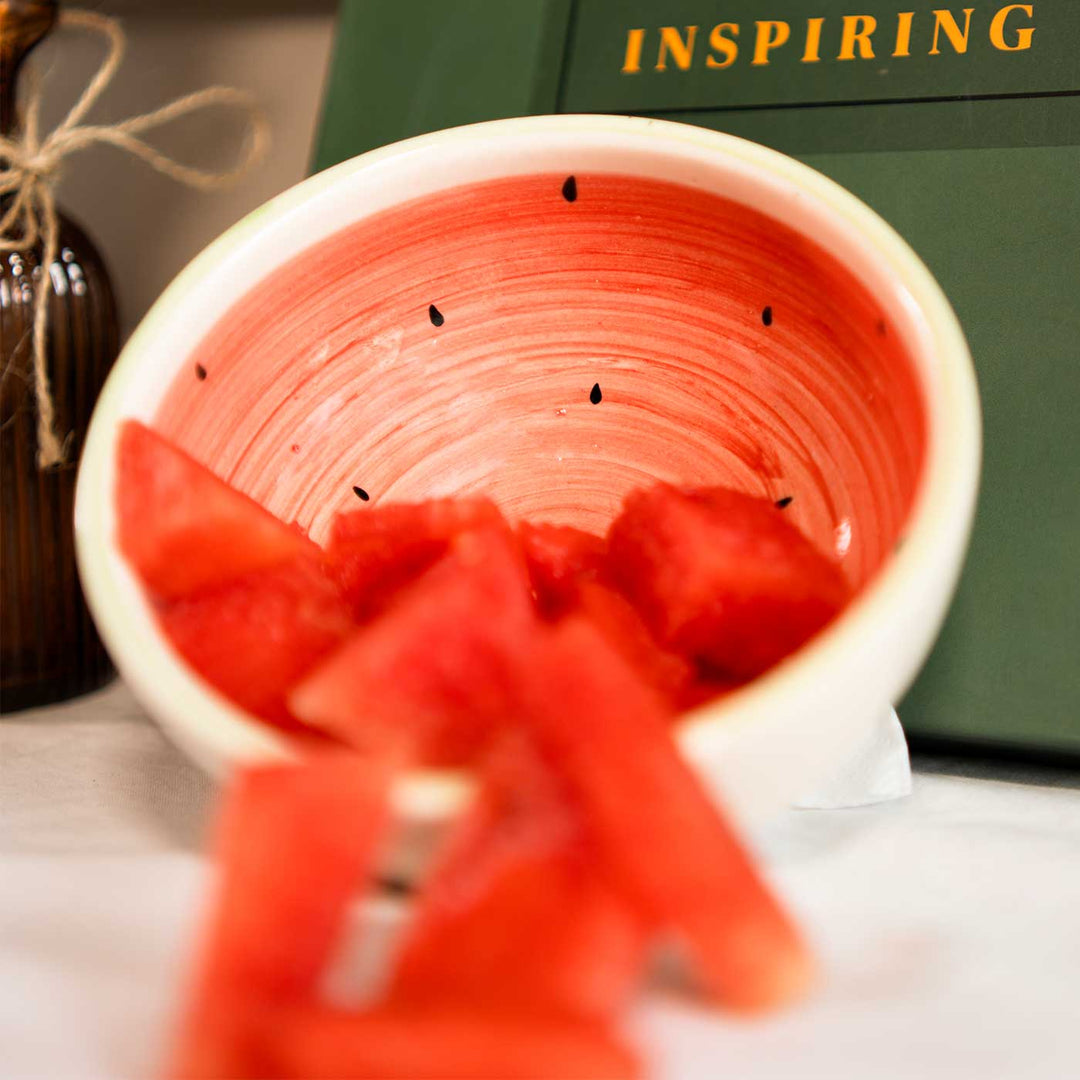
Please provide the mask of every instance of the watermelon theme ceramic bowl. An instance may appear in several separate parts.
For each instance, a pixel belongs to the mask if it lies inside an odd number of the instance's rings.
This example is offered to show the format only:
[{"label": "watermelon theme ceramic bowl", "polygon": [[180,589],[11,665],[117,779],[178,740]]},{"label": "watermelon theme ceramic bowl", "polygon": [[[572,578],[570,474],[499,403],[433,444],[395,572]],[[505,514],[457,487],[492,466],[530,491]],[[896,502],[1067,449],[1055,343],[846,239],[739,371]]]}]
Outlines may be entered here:
[{"label": "watermelon theme ceramic bowl", "polygon": [[[677,734],[684,752],[737,816],[755,818],[803,795],[907,688],[935,638],[957,578],[972,522],[980,453],[980,418],[972,363],[957,319],[927,269],[887,225],[853,196],[811,169],[758,145],[689,126],[620,117],[563,116],[508,120],[436,133],[372,152],[317,175],[258,210],[217,240],[176,279],[130,339],[99,400],[81,464],[75,524],[82,580],[94,617],[125,681],[172,738],[208,769],[290,753],[284,737],[238,711],[197,678],[173,652],[115,544],[114,477],[119,425],[132,416],[152,425],[285,520],[297,520],[321,541],[336,510],[355,508],[357,486],[375,502],[484,491],[509,514],[603,530],[626,492],[655,478],[686,484],[726,484],[789,503],[785,511],[822,549],[834,552],[857,595],[840,619],[764,677],[687,717]],[[461,801],[467,777],[418,772],[396,792],[403,814],[417,822],[442,820]]]}]

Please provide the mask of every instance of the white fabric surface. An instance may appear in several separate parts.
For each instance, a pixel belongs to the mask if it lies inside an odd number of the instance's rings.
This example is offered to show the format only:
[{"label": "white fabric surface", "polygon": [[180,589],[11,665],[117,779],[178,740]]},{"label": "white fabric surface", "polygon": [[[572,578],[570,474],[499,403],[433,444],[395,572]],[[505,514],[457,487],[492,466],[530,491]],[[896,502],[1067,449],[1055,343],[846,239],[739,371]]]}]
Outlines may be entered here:
[{"label": "white fabric surface", "polygon": [[[803,1005],[755,1022],[733,1020],[655,989],[645,996],[627,1028],[660,1080],[826,1078],[831,1080],[1072,1078],[1080,1062],[1080,790],[967,777],[916,774],[910,798],[862,808],[816,812],[792,811],[756,843],[769,861],[771,875],[814,941],[824,966],[821,986]],[[124,1080],[154,1076],[209,876],[199,844],[213,799],[210,783],[169,746],[119,685],[79,703],[0,721],[0,846],[0,1075],[6,1080]],[[382,937],[400,920],[397,907],[382,902],[365,917]]]}]

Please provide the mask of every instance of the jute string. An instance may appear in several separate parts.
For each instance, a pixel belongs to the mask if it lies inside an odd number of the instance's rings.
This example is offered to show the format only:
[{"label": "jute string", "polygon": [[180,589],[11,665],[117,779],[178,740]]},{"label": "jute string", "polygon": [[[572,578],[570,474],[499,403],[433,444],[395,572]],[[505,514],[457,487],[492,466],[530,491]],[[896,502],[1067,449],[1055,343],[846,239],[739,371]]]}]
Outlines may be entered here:
[{"label": "jute string", "polygon": [[[33,87],[25,105],[21,130],[15,138],[0,137],[0,195],[13,194],[10,204],[0,219],[0,252],[28,250],[42,240],[41,273],[35,289],[32,339],[34,384],[37,408],[37,463],[41,470],[65,463],[71,439],[58,436],[47,361],[49,270],[57,254],[59,226],[54,192],[64,157],[95,144],[109,144],[135,155],[166,176],[203,191],[228,187],[264,155],[269,143],[269,126],[249,94],[235,88],[215,86],[187,95],[160,108],[114,124],[92,125],[80,123],[112,80],[122,60],[127,40],[117,20],[94,12],[72,9],[59,14],[59,26],[98,33],[107,39],[109,52],[68,115],[48,135],[40,136],[40,88]],[[219,105],[240,107],[248,116],[247,144],[241,162],[227,171],[208,171],[182,164],[149,145],[137,136],[183,115]]]}]

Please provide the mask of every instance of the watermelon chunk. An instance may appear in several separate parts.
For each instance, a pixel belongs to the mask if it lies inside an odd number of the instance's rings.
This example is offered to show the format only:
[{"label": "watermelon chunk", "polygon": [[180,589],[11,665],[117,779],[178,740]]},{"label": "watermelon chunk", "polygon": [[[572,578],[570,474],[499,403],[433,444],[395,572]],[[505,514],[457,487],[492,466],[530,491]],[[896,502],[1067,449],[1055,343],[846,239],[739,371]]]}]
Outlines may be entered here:
[{"label": "watermelon chunk", "polygon": [[606,553],[606,541],[602,538],[572,527],[522,522],[518,529],[538,607],[548,617],[564,612],[575,601],[579,584],[596,579],[603,569]]},{"label": "watermelon chunk", "polygon": [[677,710],[694,698],[698,690],[696,668],[684,656],[662,649],[652,636],[634,607],[626,598],[614,590],[596,582],[586,581],[579,584],[572,612],[590,621],[642,680],[650,684]]},{"label": "watermelon chunk", "polygon": [[689,946],[706,991],[734,1008],[755,1009],[782,1002],[804,990],[811,974],[811,960],[794,928],[755,871],[753,863],[676,750],[668,731],[670,713],[651,689],[642,682],[596,629],[579,617],[570,617],[547,632],[535,649],[522,688],[521,715],[547,765],[561,777],[598,851],[614,878],[653,923],[675,930]]},{"label": "watermelon chunk", "polygon": [[271,567],[302,555],[318,555],[318,548],[298,531],[284,523],[141,422],[130,420],[123,425],[119,440],[116,484],[118,541],[120,549],[149,591],[157,598],[172,599],[226,583],[246,573]]},{"label": "watermelon chunk", "polygon": [[436,765],[472,762],[507,716],[510,668],[526,654],[536,627],[525,568],[512,535],[501,530],[483,530],[459,535],[449,555],[405,590],[382,616],[360,629],[294,689],[288,700],[292,713],[304,722],[363,750],[394,754]]},{"label": "watermelon chunk", "polygon": [[292,717],[286,702],[287,691],[319,661],[341,644],[354,627],[348,608],[314,559],[302,558],[283,565],[246,574],[214,589],[159,605],[159,619],[173,646],[205,680],[239,707],[268,722],[288,730],[311,732]]},{"label": "watermelon chunk", "polygon": [[568,1020],[483,1011],[450,1003],[414,1010],[383,1006],[360,1014],[316,1006],[281,1010],[267,1017],[253,1071],[244,1075],[250,1080],[303,1077],[321,1080],[572,1080],[633,1080],[643,1074],[633,1054],[598,1025]]},{"label": "watermelon chunk", "polygon": [[390,770],[378,762],[367,762],[346,750],[322,750],[301,764],[248,769],[234,776],[217,825],[217,863],[220,875],[170,1076],[187,1079],[242,1075],[257,1019],[270,1004],[304,1000],[313,994],[344,926],[348,904],[363,888],[385,829]]},{"label": "watermelon chunk", "polygon": [[813,546],[772,502],[720,487],[693,491],[659,485],[632,493],[609,531],[609,568],[622,589],[637,606],[659,641],[714,669],[720,675],[742,680],[757,676],[803,644],[839,613],[850,593],[840,568]]},{"label": "watermelon chunk", "polygon": [[445,555],[455,537],[473,529],[506,527],[498,510],[489,499],[481,497],[437,499],[417,504],[391,504],[363,508],[336,516],[326,550],[326,566],[359,620],[367,619],[379,612],[402,587],[413,581]]},{"label": "watermelon chunk", "polygon": [[433,1007],[443,1000],[488,1009],[510,1008],[524,1012],[599,1018],[611,1017],[627,1003],[640,977],[647,935],[643,921],[613,888],[580,826],[533,754],[514,743],[486,769],[486,783],[426,882],[398,960],[388,997],[391,1003]]}]

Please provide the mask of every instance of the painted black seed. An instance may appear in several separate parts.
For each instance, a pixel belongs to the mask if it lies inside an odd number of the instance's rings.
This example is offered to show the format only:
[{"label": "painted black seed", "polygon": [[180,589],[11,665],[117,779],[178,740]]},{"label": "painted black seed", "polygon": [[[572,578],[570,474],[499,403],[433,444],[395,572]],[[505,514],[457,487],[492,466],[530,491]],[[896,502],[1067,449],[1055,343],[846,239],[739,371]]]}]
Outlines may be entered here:
[{"label": "painted black seed", "polygon": [[773,310],[771,306],[766,306],[763,310],[761,315],[762,321],[765,326],[771,326],[773,321]]},{"label": "painted black seed", "polygon": [[886,322],[882,319],[879,319],[876,324],[876,328],[877,332],[880,336],[885,336],[887,332]]},{"label": "painted black seed", "polygon": [[406,896],[411,895],[414,891],[413,885],[405,877],[387,876],[378,878],[377,886],[385,892],[394,896]]},{"label": "painted black seed", "polygon": [[592,404],[599,404],[602,400],[602,392],[599,383],[595,383],[590,392],[589,399]]},{"label": "painted black seed", "polygon": [[358,486],[353,486],[353,490],[356,496],[363,501],[369,501],[370,497],[368,493],[362,488]]},{"label": "painted black seed", "polygon": [[429,307],[429,317],[431,322],[434,326],[439,327],[443,325],[445,321],[445,317],[433,303]]},{"label": "painted black seed", "polygon": [[204,366],[200,364],[196,364],[195,371],[197,379],[201,381],[207,379],[207,372]]},{"label": "painted black seed", "polygon": [[577,185],[575,176],[571,175],[564,182],[562,189],[562,194],[565,200],[569,202],[574,202],[577,198]]},{"label": "painted black seed", "polygon": [[779,509],[783,509],[790,505],[793,500],[793,496],[785,496],[775,502],[775,506]]}]

